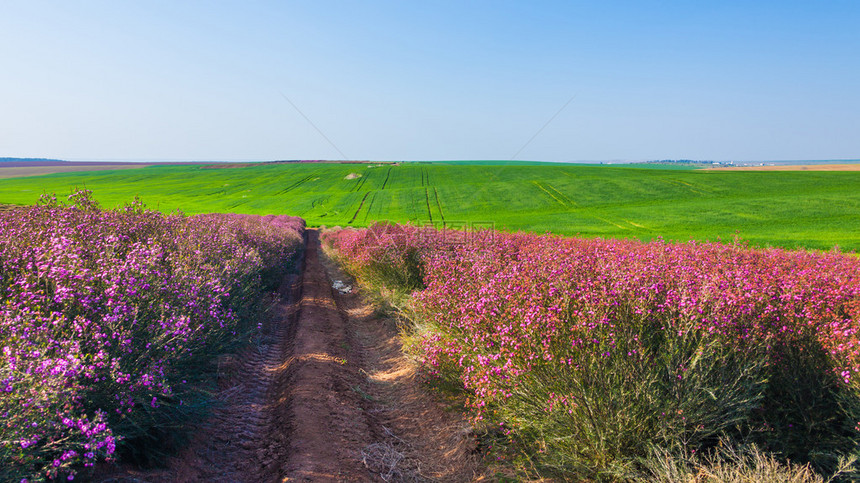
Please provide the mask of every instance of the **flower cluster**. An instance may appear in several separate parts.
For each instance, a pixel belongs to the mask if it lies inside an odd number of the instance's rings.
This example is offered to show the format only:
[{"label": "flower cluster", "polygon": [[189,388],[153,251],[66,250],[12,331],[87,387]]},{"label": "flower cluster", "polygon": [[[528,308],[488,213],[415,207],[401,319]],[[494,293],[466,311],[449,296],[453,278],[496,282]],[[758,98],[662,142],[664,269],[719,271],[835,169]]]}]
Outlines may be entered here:
[{"label": "flower cluster", "polygon": [[[415,228],[378,226],[365,230],[341,230],[326,237],[354,272],[361,276],[394,258],[393,266],[402,266],[405,253],[418,261],[421,283],[414,286],[413,306],[430,329],[420,333],[417,351],[430,372],[457,380],[470,395],[478,420],[519,398],[544,412],[574,414],[584,398],[594,397],[601,378],[619,385],[629,384],[631,397],[645,401],[643,386],[662,363],[667,368],[653,379],[664,397],[678,397],[674,407],[683,408],[682,394],[705,393],[718,396],[720,386],[761,386],[754,395],[726,394],[737,399],[744,408],[758,401],[760,412],[768,404],[782,408],[783,402],[765,400],[792,388],[776,387],[776,381],[787,381],[803,370],[789,366],[804,358],[822,357],[809,363],[825,372],[809,379],[831,380],[846,387],[860,388],[860,259],[841,254],[749,248],[740,244],[643,242],[628,240],[581,239],[495,232],[492,237],[463,244],[445,244]],[[677,415],[678,424],[697,430],[693,417],[668,407],[663,414]],[[736,364],[736,379],[718,379],[717,369]],[[607,415],[627,411],[617,399],[607,404]],[[757,357],[764,357],[764,372],[758,371]],[[703,361],[710,357],[713,368],[705,370]],[[527,385],[544,385],[545,391],[535,391]],[[511,419],[523,420],[525,416],[508,413]],[[680,356],[663,356],[674,349]],[[664,411],[654,404],[651,412]]]},{"label": "flower cluster", "polygon": [[120,210],[101,210],[85,190],[70,195],[71,206],[45,196],[40,205],[0,212],[0,391],[0,479],[73,477],[80,466],[91,466],[100,459],[111,457],[122,439],[149,429],[163,414],[182,406],[186,383],[195,366],[216,354],[244,329],[242,314],[257,301],[265,271],[285,268],[300,247],[304,221],[290,217],[253,217],[236,215],[170,216],[147,210],[138,200]]},{"label": "flower cluster", "polygon": [[439,344],[428,339],[425,349],[430,360],[442,353],[457,359],[465,370],[467,386],[477,389],[480,394],[493,393],[491,379],[516,377],[539,360],[554,360],[554,347],[561,345],[587,345],[595,327],[627,323],[632,319],[660,320],[660,329],[670,331],[701,330],[740,339],[756,338],[777,339],[783,334],[813,334],[838,362],[838,374],[847,382],[860,371],[860,260],[836,253],[814,253],[776,249],[752,249],[733,244],[691,242],[683,244],[621,240],[581,239],[494,232],[491,244],[481,240],[460,244],[444,244],[419,227],[378,225],[365,230],[343,230],[327,235],[327,239],[359,273],[374,264],[392,265],[401,270],[410,253],[418,253],[425,289],[416,294],[416,302],[446,332],[461,334],[458,344]]}]

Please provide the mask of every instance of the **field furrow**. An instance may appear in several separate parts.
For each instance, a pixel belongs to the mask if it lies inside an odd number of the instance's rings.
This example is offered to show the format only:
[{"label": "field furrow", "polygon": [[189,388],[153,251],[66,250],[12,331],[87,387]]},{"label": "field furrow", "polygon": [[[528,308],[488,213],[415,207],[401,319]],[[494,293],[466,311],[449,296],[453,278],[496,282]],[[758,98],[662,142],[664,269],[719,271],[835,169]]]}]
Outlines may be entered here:
[{"label": "field furrow", "polygon": [[368,206],[366,210],[365,209],[365,214],[363,220],[366,224],[369,215],[371,214],[371,209],[372,211],[374,201],[375,201],[377,196],[377,192],[373,191],[375,192],[372,192],[370,203],[368,203]]},{"label": "field furrow", "polygon": [[438,208],[439,214],[440,217],[442,222],[444,223],[445,219],[444,214],[441,203],[439,197],[438,191],[434,185],[434,196],[437,208]]},{"label": "field furrow", "polygon": [[533,184],[538,188],[544,193],[563,207],[567,208],[567,204],[561,199],[552,193],[538,182],[533,180]]},{"label": "field furrow", "polygon": [[388,183],[392,168],[388,168],[385,179],[383,182],[382,187],[379,189],[384,190],[387,184]]},{"label": "field furrow", "polygon": [[348,223],[348,224],[352,224],[355,220],[357,217],[363,206],[365,201],[370,193],[371,192],[366,192],[359,205],[357,209]]},{"label": "field furrow", "polygon": [[570,198],[550,184],[547,184],[546,187],[553,192],[568,205],[570,206],[574,206],[577,204],[570,199]]},{"label": "field furrow", "polygon": [[431,224],[433,223],[433,219],[430,202],[429,197],[429,193],[427,188],[425,188],[424,192],[425,196],[425,200],[426,208],[429,220]]},{"label": "field furrow", "polygon": [[289,192],[297,188],[315,177],[313,172],[312,174],[305,177],[289,185],[281,190],[276,194],[284,194]]}]

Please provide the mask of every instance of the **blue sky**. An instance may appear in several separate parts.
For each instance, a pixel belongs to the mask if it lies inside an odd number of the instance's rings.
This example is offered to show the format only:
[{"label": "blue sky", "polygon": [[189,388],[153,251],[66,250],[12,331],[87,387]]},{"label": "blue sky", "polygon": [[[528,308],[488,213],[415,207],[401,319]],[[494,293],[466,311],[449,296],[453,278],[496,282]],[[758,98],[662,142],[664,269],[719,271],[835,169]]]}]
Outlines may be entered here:
[{"label": "blue sky", "polygon": [[0,6],[0,156],[125,160],[216,160],[341,159],[407,160],[512,158],[549,161],[670,159],[761,160],[860,158],[860,1],[797,2],[793,1],[722,2],[404,1],[79,1],[7,0]]}]

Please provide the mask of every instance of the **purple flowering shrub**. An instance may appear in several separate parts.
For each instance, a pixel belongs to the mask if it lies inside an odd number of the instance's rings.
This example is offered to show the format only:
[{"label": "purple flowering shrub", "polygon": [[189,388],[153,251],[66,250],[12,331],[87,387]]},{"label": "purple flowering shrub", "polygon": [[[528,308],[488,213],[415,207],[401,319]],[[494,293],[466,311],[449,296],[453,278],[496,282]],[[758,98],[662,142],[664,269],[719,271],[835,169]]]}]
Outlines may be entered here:
[{"label": "purple flowering shrub", "polygon": [[[340,230],[325,237],[359,278],[377,278],[378,265],[408,266],[404,253],[416,260],[422,283],[413,285],[412,305],[425,327],[412,346],[428,372],[458,384],[467,395],[476,420],[490,429],[488,439],[507,448],[526,448],[528,465],[550,475],[578,474],[587,479],[613,478],[630,472],[652,447],[683,453],[707,451],[726,436],[828,471],[836,465],[836,455],[857,452],[860,428],[860,260],[836,253],[812,253],[771,249],[753,249],[736,244],[643,242],[624,240],[579,239],[496,232],[461,244],[440,243],[440,237],[418,236],[418,228],[373,227],[366,230]],[[411,236],[386,236],[397,231]]]},{"label": "purple flowering shrub", "polygon": [[194,220],[210,224],[219,224],[228,223],[232,226],[231,231],[241,245],[251,247],[261,259],[263,269],[261,273],[261,280],[265,288],[273,290],[277,288],[285,274],[290,269],[290,265],[282,262],[294,256],[297,250],[296,239],[296,234],[302,235],[306,224],[302,218],[279,215],[269,215],[263,216],[240,214],[206,214],[193,216]]},{"label": "purple flowering shrub", "polygon": [[304,221],[290,217],[250,217],[233,215],[169,216],[147,210],[138,200],[120,210],[101,210],[85,190],[69,196],[70,206],[45,195],[39,205],[0,212],[0,391],[0,480],[13,481],[73,477],[79,469],[115,456],[117,450],[132,441],[151,439],[154,434],[181,426],[182,419],[200,402],[200,391],[194,384],[204,366],[220,352],[235,344],[238,336],[254,327],[254,306],[259,303],[265,273],[283,270],[300,247]]}]

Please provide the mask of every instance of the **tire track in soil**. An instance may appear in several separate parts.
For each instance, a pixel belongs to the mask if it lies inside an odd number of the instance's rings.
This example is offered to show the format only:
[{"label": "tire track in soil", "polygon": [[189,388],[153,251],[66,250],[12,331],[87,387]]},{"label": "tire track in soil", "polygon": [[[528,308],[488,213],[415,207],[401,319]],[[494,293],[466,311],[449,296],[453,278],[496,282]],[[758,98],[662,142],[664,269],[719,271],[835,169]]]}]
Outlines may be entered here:
[{"label": "tire track in soil", "polygon": [[481,473],[478,459],[474,454],[476,443],[469,424],[457,411],[449,411],[423,387],[414,364],[402,354],[398,330],[393,323],[376,316],[374,309],[355,291],[342,293],[332,288],[332,280],[348,280],[337,266],[322,253],[318,230],[307,230],[301,301],[290,356],[279,369],[280,373],[276,386],[282,391],[276,403],[274,424],[287,428],[287,455],[280,469],[280,481],[429,481],[463,482],[479,479]]},{"label": "tire track in soil", "polygon": [[301,290],[301,276],[296,274],[287,276],[279,288],[270,317],[265,322],[261,336],[249,347],[236,354],[221,356],[218,361],[219,391],[215,397],[217,402],[208,419],[193,429],[189,445],[167,461],[165,469],[136,471],[130,470],[99,479],[102,483],[119,482],[259,482],[276,481],[278,463],[285,458],[285,431],[273,424],[272,401],[275,390],[276,373],[289,349],[289,343],[296,328]]},{"label": "tire track in soil", "polygon": [[275,424],[288,428],[287,456],[280,468],[281,481],[372,481],[372,474],[361,464],[360,451],[371,440],[372,424],[362,406],[361,397],[354,389],[357,383],[357,371],[349,365],[349,346],[345,321],[334,300],[333,289],[320,262],[319,238],[317,230],[308,230],[299,317],[293,338],[290,356],[279,369],[278,387],[283,389],[277,401]]},{"label": "tire track in soil", "polygon": [[166,463],[166,469],[139,471],[125,469],[97,479],[102,482],[182,482],[427,481],[461,482],[481,479],[481,467],[474,453],[475,441],[467,421],[456,411],[450,411],[423,387],[414,365],[402,354],[398,332],[392,322],[376,316],[373,308],[357,293],[340,293],[332,288],[331,279],[348,280],[338,267],[321,253],[318,231],[307,229],[302,274],[288,277],[279,289],[280,298],[258,344],[236,355],[221,357],[218,399],[224,403],[214,409],[210,417],[195,429],[189,445]]},{"label": "tire track in soil", "polygon": [[[469,423],[454,403],[443,401],[429,391],[417,370],[417,364],[403,354],[397,321],[380,316],[374,306],[365,300],[359,289],[354,288],[350,293],[331,291],[345,326],[344,333],[349,350],[347,356],[353,392],[361,396],[357,401],[364,413],[369,431],[362,439],[364,446],[359,449],[360,460],[371,476],[367,481],[427,482],[449,482],[486,481],[487,473],[475,451],[477,443]],[[334,262],[323,255],[322,262],[329,279],[353,282]],[[359,448],[353,447],[349,452],[353,453]]]}]

